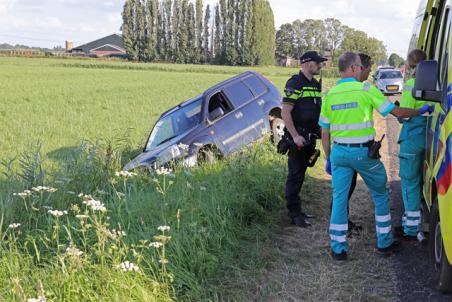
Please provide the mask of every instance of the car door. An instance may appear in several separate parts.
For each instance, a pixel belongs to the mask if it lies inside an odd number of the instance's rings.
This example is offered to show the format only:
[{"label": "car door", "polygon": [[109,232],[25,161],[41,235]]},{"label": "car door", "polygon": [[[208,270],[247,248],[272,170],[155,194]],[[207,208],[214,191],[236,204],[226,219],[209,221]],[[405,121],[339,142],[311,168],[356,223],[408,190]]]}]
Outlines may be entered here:
[{"label": "car door", "polygon": [[262,109],[255,100],[255,97],[249,87],[241,80],[237,80],[225,87],[224,92],[235,108],[234,118],[236,118],[235,122],[239,125],[240,129],[233,135],[225,139],[224,143],[233,147],[234,151],[240,149],[256,140],[258,138],[262,136],[263,129],[265,129],[265,123],[263,118]]},{"label": "car door", "polygon": [[[238,142],[235,138],[246,126],[244,124],[243,113],[235,107],[227,97],[223,90],[218,90],[210,95],[207,109],[208,122],[210,125],[210,136],[211,134],[224,155],[231,153],[237,150],[239,146]],[[219,108],[221,112],[218,112]]]}]

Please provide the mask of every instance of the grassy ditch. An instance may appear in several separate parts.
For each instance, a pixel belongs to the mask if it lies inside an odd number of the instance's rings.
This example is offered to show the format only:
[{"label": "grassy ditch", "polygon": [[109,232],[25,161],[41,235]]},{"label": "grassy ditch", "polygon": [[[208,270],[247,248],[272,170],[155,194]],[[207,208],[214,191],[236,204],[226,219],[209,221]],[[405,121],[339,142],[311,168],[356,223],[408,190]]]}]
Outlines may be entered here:
[{"label": "grassy ditch", "polygon": [[117,175],[123,162],[123,153],[110,144],[84,144],[63,160],[59,170],[48,173],[42,167],[46,159],[31,151],[21,157],[21,168],[16,171],[9,170],[8,180],[1,184],[0,207],[1,216],[0,237],[0,301],[22,301],[29,298],[43,296],[49,301],[162,301],[175,299],[192,301],[211,300],[240,300],[251,293],[240,284],[258,275],[272,257],[269,232],[280,214],[284,169],[282,164],[283,158],[274,154],[271,143],[262,144],[229,160],[191,170],[163,171],[159,174]]}]

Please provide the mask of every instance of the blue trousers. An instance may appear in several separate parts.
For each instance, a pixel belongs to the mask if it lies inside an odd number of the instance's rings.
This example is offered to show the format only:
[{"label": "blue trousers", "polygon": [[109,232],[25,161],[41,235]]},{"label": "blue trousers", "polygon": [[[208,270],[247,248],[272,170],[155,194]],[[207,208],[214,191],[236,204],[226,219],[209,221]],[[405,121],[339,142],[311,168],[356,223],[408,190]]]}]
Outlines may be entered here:
[{"label": "blue trousers", "polygon": [[376,159],[372,159],[368,157],[368,147],[359,148],[342,146],[334,144],[331,155],[332,171],[333,205],[329,232],[331,241],[331,247],[334,252],[339,254],[344,251],[348,251],[347,235],[348,227],[348,219],[347,206],[349,190],[354,172],[358,172],[366,184],[371,194],[375,207],[376,232],[377,236],[377,248],[383,248],[388,247],[393,243],[393,239],[388,191],[386,187],[387,181],[387,177],[385,168],[381,161]]},{"label": "blue trousers", "polygon": [[418,232],[421,218],[421,213],[420,209],[421,205],[422,183],[422,164],[425,152],[425,135],[419,135],[413,136],[408,139],[404,140],[400,143],[400,151],[399,155],[400,161],[400,166],[399,175],[401,179],[402,191],[402,195],[405,211],[402,220],[402,224],[405,234],[409,236],[416,236]]}]

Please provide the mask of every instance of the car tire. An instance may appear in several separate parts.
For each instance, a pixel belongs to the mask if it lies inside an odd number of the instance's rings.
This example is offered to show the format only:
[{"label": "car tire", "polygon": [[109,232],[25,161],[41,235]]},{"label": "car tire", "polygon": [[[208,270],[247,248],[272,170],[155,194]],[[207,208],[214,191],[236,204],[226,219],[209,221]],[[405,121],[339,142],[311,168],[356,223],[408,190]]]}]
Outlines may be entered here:
[{"label": "car tire", "polygon": [[272,137],[272,141],[276,146],[282,138],[284,134],[285,123],[284,123],[283,119],[279,118],[274,118],[271,122],[271,126],[272,134],[271,139]]},{"label": "car tire", "polygon": [[436,277],[439,291],[444,293],[448,293],[452,292],[452,267],[449,262],[445,253],[441,232],[441,227],[438,204],[437,198],[435,198],[431,212],[430,222],[429,243],[429,249],[430,257],[436,272]]},{"label": "car tire", "polygon": [[197,162],[200,164],[213,164],[219,160],[220,158],[221,160],[221,154],[218,149],[214,146],[205,146],[198,151]]}]

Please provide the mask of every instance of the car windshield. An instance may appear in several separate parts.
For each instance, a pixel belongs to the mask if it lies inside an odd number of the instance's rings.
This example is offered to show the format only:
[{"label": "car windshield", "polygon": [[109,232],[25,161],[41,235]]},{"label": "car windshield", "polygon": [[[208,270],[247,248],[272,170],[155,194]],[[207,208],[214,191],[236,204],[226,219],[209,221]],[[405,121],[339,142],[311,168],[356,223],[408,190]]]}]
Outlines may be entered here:
[{"label": "car windshield", "polygon": [[200,98],[187,105],[185,105],[166,116],[158,121],[152,131],[148,142],[146,146],[146,151],[156,147],[180,135],[185,133],[200,124],[201,120],[201,112],[202,98]]},{"label": "car windshield", "polygon": [[380,79],[400,79],[404,77],[400,71],[386,71],[381,73]]}]

